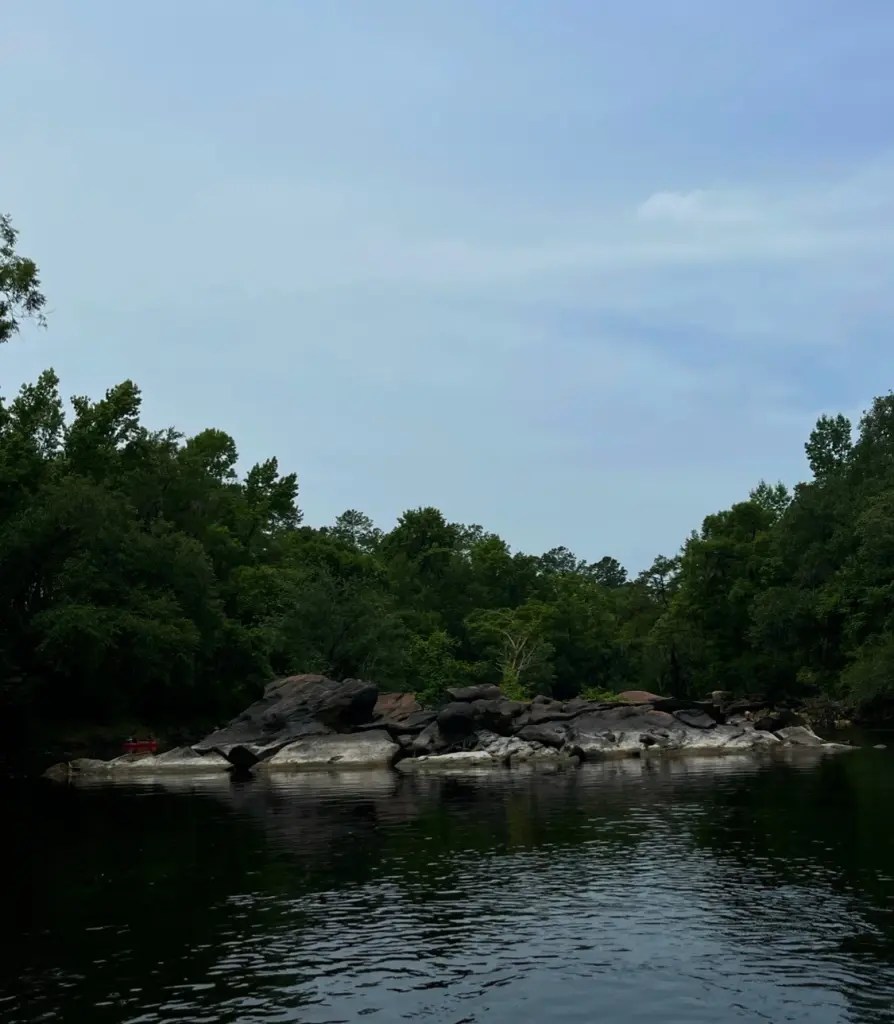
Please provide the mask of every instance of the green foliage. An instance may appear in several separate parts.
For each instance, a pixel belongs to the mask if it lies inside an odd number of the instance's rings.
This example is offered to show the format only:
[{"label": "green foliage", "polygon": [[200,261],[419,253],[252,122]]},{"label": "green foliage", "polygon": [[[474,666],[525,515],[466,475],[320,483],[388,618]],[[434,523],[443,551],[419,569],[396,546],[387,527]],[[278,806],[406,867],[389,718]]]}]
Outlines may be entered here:
[{"label": "green foliage", "polygon": [[611,702],[615,702],[619,700],[618,693],[595,686],[589,686],[582,689],[579,695],[582,699],[590,701],[607,703]]},{"label": "green foliage", "polygon": [[7,705],[60,717],[179,719],[232,712],[272,675],[303,671],[374,678],[384,689],[413,689],[427,706],[444,701],[448,686],[494,681],[510,696],[524,698],[539,693],[607,699],[622,689],[641,688],[692,698],[715,688],[806,696],[843,695],[864,703],[894,696],[894,406],[889,397],[875,401],[850,448],[844,420],[821,420],[810,442],[815,478],[790,492],[781,485],[758,484],[747,500],[708,517],[675,558],[660,557],[634,580],[609,556],[590,564],[561,547],[537,557],[511,552],[505,541],[479,527],[448,523],[436,508],[410,509],[387,534],[354,509],[321,530],[302,526],[295,474],[281,474],[275,458],[262,461],[240,476],[235,441],[217,429],[185,438],[174,430],[152,431],[141,424],[141,392],[129,381],[110,389],[99,401],[77,397],[67,418],[55,374],[49,370],[0,409],[0,693]]},{"label": "green foliage", "polygon": [[33,260],[19,255],[16,250],[18,234],[8,215],[0,215],[0,343],[7,342],[19,331],[22,317],[33,319],[40,324],[44,324],[43,311],[46,299],[40,290],[40,282],[37,267]]},{"label": "green foliage", "polygon": [[543,602],[529,601],[515,608],[484,609],[473,612],[467,619],[467,626],[470,637],[477,643],[491,672],[490,678],[499,684],[506,695],[515,699],[524,699],[538,692],[548,692],[554,673],[553,661],[554,649],[548,638],[548,626],[552,609]]},{"label": "green foliage", "polygon": [[823,480],[835,473],[844,470],[852,454],[852,425],[846,417],[839,415],[835,417],[821,416],[804,447],[811,470],[816,480]]},{"label": "green foliage", "polygon": [[424,707],[436,706],[445,700],[447,687],[466,685],[477,680],[476,666],[456,658],[459,642],[443,630],[437,630],[426,636],[414,634],[409,637],[405,653],[405,676],[409,689],[413,690]]}]

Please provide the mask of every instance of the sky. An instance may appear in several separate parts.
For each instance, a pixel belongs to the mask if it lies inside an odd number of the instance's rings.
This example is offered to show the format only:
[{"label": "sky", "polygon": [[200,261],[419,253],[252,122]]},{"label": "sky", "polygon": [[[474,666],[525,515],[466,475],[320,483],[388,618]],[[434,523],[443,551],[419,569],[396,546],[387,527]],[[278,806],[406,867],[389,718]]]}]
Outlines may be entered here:
[{"label": "sky", "polygon": [[31,0],[0,12],[0,205],[20,230],[19,248],[39,262],[50,321],[0,349],[0,389],[7,396],[52,365],[66,394],[96,397],[124,378],[142,387],[147,426],[227,430],[236,440],[244,467],[275,454],[283,471],[297,471],[306,523],[322,526],[348,507],[362,510],[387,530],[404,509],[435,504],[452,522],[479,523],[532,554],[563,544],[590,561],[610,553],[636,572],[660,553],[673,554],[705,516],[742,499],[761,478],[793,483],[808,476],[802,446],[819,414],[843,412],[854,418],[893,383],[890,319],[894,308],[894,5],[888,0],[633,0],[605,4],[584,0],[338,0],[161,0],[151,3]]}]

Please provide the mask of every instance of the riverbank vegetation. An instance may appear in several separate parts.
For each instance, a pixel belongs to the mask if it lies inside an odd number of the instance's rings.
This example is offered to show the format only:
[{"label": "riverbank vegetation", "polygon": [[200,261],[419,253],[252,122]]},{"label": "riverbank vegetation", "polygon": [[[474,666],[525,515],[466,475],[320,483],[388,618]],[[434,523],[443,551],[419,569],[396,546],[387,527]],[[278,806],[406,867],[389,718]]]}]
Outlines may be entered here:
[{"label": "riverbank vegetation", "polygon": [[[191,437],[142,423],[140,389],[130,380],[111,387],[102,398],[75,397],[67,409],[56,374],[49,370],[0,404],[0,699],[7,717],[49,720],[179,722],[227,715],[247,704],[270,677],[299,671],[371,678],[383,689],[415,690],[423,701],[436,701],[447,685],[497,681],[512,695],[546,692],[565,698],[584,692],[641,689],[694,698],[716,688],[800,699],[824,695],[865,705],[894,696],[894,395],[877,397],[855,428],[844,416],[822,417],[805,444],[811,478],[793,488],[762,483],[731,508],[709,515],[680,549],[632,578],[610,554],[588,562],[562,546],[540,555],[514,552],[502,538],[478,525],[451,523],[435,507],[410,509],[387,532],[353,509],[322,529],[303,525],[297,477],[270,458],[240,473],[235,439],[213,427]],[[34,263],[17,255],[11,223],[2,218],[0,256],[0,342],[13,338],[23,317],[40,315],[44,304]]]}]

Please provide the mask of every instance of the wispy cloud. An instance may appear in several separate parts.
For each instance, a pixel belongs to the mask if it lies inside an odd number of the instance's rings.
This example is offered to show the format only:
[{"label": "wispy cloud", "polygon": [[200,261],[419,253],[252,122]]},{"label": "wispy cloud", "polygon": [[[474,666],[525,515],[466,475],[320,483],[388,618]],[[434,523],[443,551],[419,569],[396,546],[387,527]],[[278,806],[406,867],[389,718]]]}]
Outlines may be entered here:
[{"label": "wispy cloud", "polygon": [[749,197],[741,197],[702,190],[696,190],[686,193],[667,191],[654,193],[637,207],[637,217],[642,221],[667,222],[686,226],[744,224],[753,223],[758,213]]},{"label": "wispy cloud", "polygon": [[746,493],[760,476],[792,478],[803,472],[801,445],[818,410],[859,407],[890,384],[888,327],[894,308],[894,160],[887,131],[894,100],[887,54],[894,43],[894,12],[874,1],[847,15],[798,0],[789,6],[762,0],[741,9],[695,0],[683,18],[669,7],[594,5],[561,0],[557,9],[519,8],[509,20],[491,8],[420,5],[404,0],[312,7],[273,4],[251,17],[229,0],[216,4],[214,20],[164,0],[138,16],[128,6],[86,0],[75,19],[61,0],[17,7],[9,30],[17,88],[0,93],[6,141],[0,207],[12,211],[41,267],[54,310],[51,331],[0,353],[3,381],[24,380],[52,361],[69,391],[99,393],[114,379],[132,375],[145,387],[147,416],[194,430],[213,422],[234,432],[248,459],[275,452],[300,474],[309,521],[323,521],[350,505],[364,507],[386,525],[406,505],[432,501],[454,517],[486,522],[523,548],[565,543],[592,557],[610,550],[636,565],[676,545],[703,514]]}]

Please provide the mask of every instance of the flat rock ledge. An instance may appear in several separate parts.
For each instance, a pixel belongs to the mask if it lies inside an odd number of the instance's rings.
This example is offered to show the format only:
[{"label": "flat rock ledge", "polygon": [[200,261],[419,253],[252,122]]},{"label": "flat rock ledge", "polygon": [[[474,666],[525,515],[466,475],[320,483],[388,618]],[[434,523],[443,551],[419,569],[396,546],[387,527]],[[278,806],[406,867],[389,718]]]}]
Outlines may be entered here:
[{"label": "flat rock ledge", "polygon": [[233,766],[225,757],[215,753],[201,755],[189,747],[179,747],[158,755],[126,754],[108,761],[85,758],[81,758],[52,766],[44,773],[44,777],[57,781],[65,781],[78,776],[99,776],[116,777],[178,774],[193,775],[216,774],[232,770]]},{"label": "flat rock ledge", "polygon": [[584,761],[679,754],[763,753],[804,748],[823,754],[855,750],[851,745],[823,741],[796,712],[769,706],[758,698],[729,702],[720,691],[704,701],[684,701],[639,691],[622,694],[614,702],[560,701],[541,696],[529,701],[508,700],[495,685],[449,689],[448,700],[440,709],[423,709],[412,694],[379,693],[372,683],[351,679],[338,682],[319,675],[300,675],[276,681],[240,716],[195,744],[156,755],[127,754],[108,761],[80,759],[52,766],[44,776],[57,782],[85,778],[148,778],[159,774],[204,775],[238,770],[257,773],[396,768],[398,772],[465,771],[524,766],[548,770],[571,769]]}]

